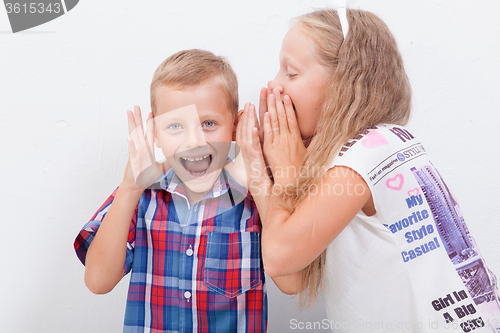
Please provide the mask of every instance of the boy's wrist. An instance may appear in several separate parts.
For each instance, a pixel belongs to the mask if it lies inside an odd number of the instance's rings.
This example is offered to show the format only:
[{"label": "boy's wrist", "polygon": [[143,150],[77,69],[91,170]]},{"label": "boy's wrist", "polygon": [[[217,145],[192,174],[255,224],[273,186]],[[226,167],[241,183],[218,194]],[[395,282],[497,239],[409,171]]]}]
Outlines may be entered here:
[{"label": "boy's wrist", "polygon": [[125,180],[120,184],[119,189],[120,189],[125,192],[132,195],[137,196],[141,196],[145,189],[138,186],[135,182],[131,184],[131,183]]}]

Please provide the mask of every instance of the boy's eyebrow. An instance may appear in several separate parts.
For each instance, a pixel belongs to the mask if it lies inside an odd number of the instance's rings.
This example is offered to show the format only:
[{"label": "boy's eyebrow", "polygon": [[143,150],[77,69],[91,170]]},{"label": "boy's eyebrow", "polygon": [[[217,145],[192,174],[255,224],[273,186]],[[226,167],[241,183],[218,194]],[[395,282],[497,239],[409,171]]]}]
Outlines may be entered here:
[{"label": "boy's eyebrow", "polygon": [[193,112],[193,111],[197,112],[196,105],[194,104],[193,104],[186,106],[182,107],[172,110],[167,111],[165,114],[174,112],[176,113],[183,114],[186,112]]},{"label": "boy's eyebrow", "polygon": [[154,117],[155,121],[176,120],[183,119],[187,116],[184,115],[194,112],[198,113],[195,104],[190,105],[186,106],[180,108],[168,111]]},{"label": "boy's eyebrow", "polygon": [[205,117],[203,118],[210,117],[219,117],[223,118],[225,116],[218,110],[206,109],[198,111],[198,114],[200,118]]}]

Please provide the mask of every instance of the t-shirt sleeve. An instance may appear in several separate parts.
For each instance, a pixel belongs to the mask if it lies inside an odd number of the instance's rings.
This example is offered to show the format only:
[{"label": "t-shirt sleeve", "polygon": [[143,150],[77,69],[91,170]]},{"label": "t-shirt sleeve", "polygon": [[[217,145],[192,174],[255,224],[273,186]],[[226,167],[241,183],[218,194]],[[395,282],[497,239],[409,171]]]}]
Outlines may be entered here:
[{"label": "t-shirt sleeve", "polygon": [[[118,188],[107,198],[107,199],[103,204],[87,223],[83,227],[78,234],[74,242],[74,248],[77,256],[84,266],[88,249],[96,234],[114,199]],[[138,208],[137,204],[130,226],[127,241],[126,256],[124,266],[124,274],[127,274],[131,270],[133,259],[133,255],[135,243],[135,236]]]},{"label": "t-shirt sleeve", "polygon": [[388,170],[392,170],[391,166],[394,167],[393,160],[396,159],[395,154],[406,145],[392,132],[392,128],[396,125],[390,125],[382,124],[370,127],[360,132],[353,138],[346,143],[328,166],[330,168],[337,166],[342,166],[347,167],[353,170],[363,178],[372,193],[372,197],[376,211],[380,210],[378,201],[378,197],[374,192],[374,187],[383,177]]}]

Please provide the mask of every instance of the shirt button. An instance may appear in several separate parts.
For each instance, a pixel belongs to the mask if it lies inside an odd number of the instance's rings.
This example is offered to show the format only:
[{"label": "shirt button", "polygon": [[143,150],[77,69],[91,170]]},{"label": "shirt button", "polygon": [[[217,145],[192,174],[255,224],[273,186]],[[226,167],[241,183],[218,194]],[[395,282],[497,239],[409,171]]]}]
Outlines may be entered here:
[{"label": "shirt button", "polygon": [[191,292],[187,291],[184,293],[184,297],[187,299],[191,298]]},{"label": "shirt button", "polygon": [[186,255],[188,256],[192,256],[194,252],[193,251],[191,248],[191,247],[186,250]]}]

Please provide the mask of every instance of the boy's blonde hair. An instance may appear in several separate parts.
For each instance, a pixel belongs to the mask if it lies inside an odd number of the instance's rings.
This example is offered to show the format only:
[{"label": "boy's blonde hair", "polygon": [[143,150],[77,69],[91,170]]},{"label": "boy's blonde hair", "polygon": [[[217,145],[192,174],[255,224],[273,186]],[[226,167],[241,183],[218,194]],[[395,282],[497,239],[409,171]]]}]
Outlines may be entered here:
[{"label": "boy's blonde hair", "polygon": [[[411,89],[395,39],[384,22],[373,13],[359,10],[347,10],[349,30],[344,41],[342,30],[337,11],[328,9],[316,11],[296,18],[294,22],[309,39],[315,47],[315,52],[319,60],[329,72],[330,80],[325,90],[325,98],[315,133],[315,137],[308,148],[296,186],[296,191],[285,191],[294,195],[283,195],[283,204],[291,213],[297,207],[298,203],[306,198],[309,193],[321,179],[329,165],[345,143],[361,131],[372,126],[383,123],[404,125],[409,121],[411,106]],[[300,303],[304,304],[307,298],[312,305],[321,289],[326,253],[326,249],[318,258],[302,271]]]},{"label": "boy's blonde hair", "polygon": [[233,117],[235,117],[238,111],[238,84],[236,75],[227,60],[208,51],[197,49],[179,51],[172,55],[160,64],[154,73],[150,88],[151,106],[153,113],[157,115],[156,106],[156,93],[159,87],[166,86],[181,89],[207,83],[216,85],[222,90],[227,99],[227,104],[233,112]]}]

